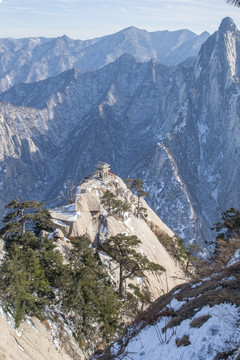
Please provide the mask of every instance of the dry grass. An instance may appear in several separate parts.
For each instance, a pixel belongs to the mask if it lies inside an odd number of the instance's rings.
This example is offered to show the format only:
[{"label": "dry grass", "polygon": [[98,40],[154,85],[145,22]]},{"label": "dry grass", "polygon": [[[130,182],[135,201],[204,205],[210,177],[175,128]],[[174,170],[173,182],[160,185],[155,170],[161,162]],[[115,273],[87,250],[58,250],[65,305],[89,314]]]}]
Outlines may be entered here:
[{"label": "dry grass", "polygon": [[222,266],[227,264],[231,257],[232,258],[233,257],[237,249],[238,250],[240,247],[240,238],[238,237],[239,238],[229,239],[228,241],[220,239],[217,240],[217,244],[219,248],[219,255],[216,260],[216,265],[218,266]]},{"label": "dry grass", "polygon": [[[210,269],[211,275],[210,279],[202,280],[199,279],[190,283],[177,286],[167,294],[160,297],[145,311],[139,314],[137,318],[132,325],[125,330],[125,332],[118,341],[119,350],[119,354],[123,354],[124,350],[131,338],[138,334],[145,326],[155,324],[162,317],[169,317],[170,319],[166,325],[162,330],[164,332],[169,328],[173,328],[181,324],[182,321],[186,319],[190,319],[200,310],[207,305],[212,306],[226,302],[227,303],[234,303],[240,307],[240,262],[232,266],[224,269],[218,267],[216,273],[213,268]],[[96,358],[100,360],[113,360],[114,358],[111,354],[111,344],[104,352],[104,353]],[[173,298],[179,301],[185,301],[185,303],[180,309],[176,311],[171,308],[169,304]],[[194,320],[191,324],[192,327],[200,327],[209,319],[206,317],[202,317]],[[191,286],[195,284],[195,288]]]},{"label": "dry grass", "polygon": [[207,320],[212,316],[206,315],[199,317],[195,319],[190,323],[190,327],[199,328],[206,322],[207,322]]},{"label": "dry grass", "polygon": [[229,359],[229,356],[232,356],[237,351],[237,347],[236,349],[226,352],[221,352],[221,353],[219,352],[214,358],[214,360],[225,360]]},{"label": "dry grass", "polygon": [[191,344],[190,340],[189,339],[189,335],[184,335],[182,338],[178,339],[176,339],[176,343],[177,347],[183,346],[187,346]]},{"label": "dry grass", "polygon": [[49,321],[47,320],[43,320],[42,323],[44,324],[48,331],[51,331],[51,327]]},{"label": "dry grass", "polygon": [[[187,300],[185,304],[176,312],[176,316],[169,321],[164,328],[163,331],[167,331],[165,330],[179,325],[183,320],[192,318],[200,309],[207,305],[212,306],[220,304],[225,302],[228,303],[234,303],[240,307],[240,294],[239,290],[240,286],[240,263],[233,266],[222,271],[221,274],[216,274],[213,278],[209,280],[204,282],[195,288],[186,290],[176,295],[176,299],[180,301]],[[198,297],[188,301],[188,298],[192,298],[198,296]],[[229,278],[231,279],[227,281],[222,279],[226,279]]]}]

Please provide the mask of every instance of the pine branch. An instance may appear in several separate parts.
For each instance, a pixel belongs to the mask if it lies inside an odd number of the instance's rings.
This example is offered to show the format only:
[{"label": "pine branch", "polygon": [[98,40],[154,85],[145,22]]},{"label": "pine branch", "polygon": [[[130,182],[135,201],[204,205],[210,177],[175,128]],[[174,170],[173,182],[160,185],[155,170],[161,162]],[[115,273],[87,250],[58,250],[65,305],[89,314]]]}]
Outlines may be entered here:
[{"label": "pine branch", "polygon": [[227,4],[228,3],[237,7],[240,7],[240,0],[227,0]]}]

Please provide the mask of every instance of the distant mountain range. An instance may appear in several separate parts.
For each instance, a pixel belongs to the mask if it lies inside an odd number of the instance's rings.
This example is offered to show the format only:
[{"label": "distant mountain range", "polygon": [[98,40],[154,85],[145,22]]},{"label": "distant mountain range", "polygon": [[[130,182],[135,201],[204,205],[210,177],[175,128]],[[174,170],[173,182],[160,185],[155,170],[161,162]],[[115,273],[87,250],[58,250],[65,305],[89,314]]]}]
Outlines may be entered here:
[{"label": "distant mountain range", "polygon": [[202,44],[209,37],[209,33],[205,32],[200,35],[197,35],[189,30],[148,32],[134,27],[130,27],[115,34],[85,41],[77,40],[73,40],[66,36],[55,38],[34,38],[14,39],[10,38],[6,39],[0,39],[0,92],[4,91],[16,84],[22,82],[26,83],[33,82],[45,79],[51,76],[55,76],[68,69],[75,68],[83,72],[95,70],[117,60],[121,55],[127,53],[132,55],[140,61],[148,61],[153,58],[164,64],[171,65],[176,65],[183,61],[189,57],[196,56]]},{"label": "distant mountain range", "polygon": [[[66,37],[54,39],[1,40],[1,68],[5,75],[1,75],[1,90],[10,89],[0,95],[0,201],[2,205],[17,196],[23,199],[36,197],[41,200],[51,200],[50,204],[57,203],[56,199],[68,177],[76,183],[94,170],[94,165],[100,160],[110,163],[114,172],[123,177],[139,177],[143,180],[150,195],[150,204],[167,225],[188,241],[196,240],[202,244],[213,235],[210,230],[223,209],[240,206],[239,168],[240,140],[240,95],[239,91],[240,65],[240,37],[238,29],[230,18],[225,18],[217,31],[210,37],[206,32],[199,37],[189,31],[148,33],[132,27],[114,35],[85,42],[71,40]],[[70,67],[78,67],[53,76]],[[47,78],[38,82],[31,81]],[[193,54],[197,57],[189,59]]]}]

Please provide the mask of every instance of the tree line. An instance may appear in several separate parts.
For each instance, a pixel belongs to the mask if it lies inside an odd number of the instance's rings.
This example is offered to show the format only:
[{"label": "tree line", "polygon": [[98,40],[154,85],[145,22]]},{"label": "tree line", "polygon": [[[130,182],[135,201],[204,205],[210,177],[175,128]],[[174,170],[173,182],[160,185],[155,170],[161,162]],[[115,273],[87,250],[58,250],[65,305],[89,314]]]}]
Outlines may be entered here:
[{"label": "tree line", "polygon": [[97,336],[107,342],[117,335],[123,325],[121,315],[128,312],[135,314],[140,310],[139,304],[143,305],[151,302],[148,288],[141,288],[133,284],[127,290],[124,286],[125,281],[136,276],[144,276],[144,271],[165,271],[160,265],[150,262],[145,255],[138,253],[137,248],[141,242],[136,236],[128,236],[121,234],[111,237],[106,241],[104,250],[119,268],[119,276],[117,284],[113,282],[106,268],[102,264],[97,249],[93,248],[90,241],[86,235],[71,239],[71,245],[68,256],[64,259],[53,239],[43,235],[42,229],[50,233],[54,229],[48,209],[44,209],[44,204],[36,201],[27,201],[21,202],[15,198],[6,207],[9,211],[2,221],[3,226],[0,230],[0,236],[4,239],[5,253],[4,258],[0,266],[0,294],[1,304],[4,310],[11,313],[14,318],[17,328],[26,315],[35,316],[42,320],[47,316],[48,307],[53,305],[64,313],[68,314],[68,319],[74,324],[75,336],[81,345],[90,344],[92,335]]}]

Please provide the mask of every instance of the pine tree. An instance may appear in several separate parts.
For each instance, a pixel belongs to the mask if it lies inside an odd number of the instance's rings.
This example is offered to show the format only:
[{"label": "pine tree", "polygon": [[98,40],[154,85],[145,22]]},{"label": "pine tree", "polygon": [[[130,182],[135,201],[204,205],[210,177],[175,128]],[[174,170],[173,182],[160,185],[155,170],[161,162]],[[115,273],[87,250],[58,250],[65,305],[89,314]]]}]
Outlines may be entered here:
[{"label": "pine tree", "polygon": [[68,311],[72,312],[74,321],[76,328],[76,334],[79,340],[85,338],[89,338],[94,334],[98,333],[106,339],[110,339],[115,333],[119,323],[119,311],[121,304],[106,274],[103,270],[101,263],[96,251],[89,247],[90,243],[86,235],[72,240],[74,247],[70,256],[64,291],[64,305]]},{"label": "pine tree", "polygon": [[16,327],[18,327],[25,314],[32,316],[34,315],[42,319],[44,306],[49,303],[49,300],[52,295],[52,290],[50,289],[49,284],[44,275],[44,270],[40,265],[37,253],[30,248],[20,248],[17,244],[13,244],[2,264],[0,268],[0,284],[2,304],[4,309],[12,313],[16,323]]},{"label": "pine tree", "polygon": [[240,211],[233,208],[231,208],[221,213],[221,221],[215,223],[211,230],[216,230],[217,234],[215,241],[205,241],[209,245],[214,245],[214,261],[220,256],[222,252],[226,255],[226,249],[228,248],[229,254],[238,248],[239,248],[240,234]]},{"label": "pine tree", "polygon": [[240,7],[240,0],[226,0],[227,2],[228,3],[229,3],[235,6]]},{"label": "pine tree", "polygon": [[151,303],[151,293],[149,289],[146,285],[143,287],[139,287],[138,285],[130,284],[129,283],[128,287],[130,291],[126,292],[126,300],[124,305],[124,309],[128,316],[135,318],[137,314],[144,310],[145,307]]},{"label": "pine tree", "polygon": [[60,286],[63,267],[62,258],[59,252],[55,251],[55,247],[51,239],[43,238],[37,236],[42,229],[51,230],[52,224],[49,213],[47,209],[42,209],[43,204],[36,201],[25,201],[13,200],[6,206],[10,211],[3,220],[3,226],[1,230],[7,251],[4,259],[0,267],[0,285],[2,302],[5,309],[13,313],[17,327],[25,314],[30,315],[34,315],[40,318],[44,318],[44,306],[55,299],[55,288]]},{"label": "pine tree", "polygon": [[18,238],[24,238],[26,232],[30,230],[35,230],[36,234],[38,235],[42,229],[49,231],[53,229],[53,225],[48,210],[43,208],[44,203],[39,203],[37,200],[20,202],[18,199],[14,199],[5,207],[9,209],[9,213],[4,217],[2,221],[3,225],[0,230],[0,234],[4,239],[7,247]]},{"label": "pine tree", "polygon": [[106,205],[107,210],[111,215],[116,216],[124,216],[122,215],[126,212],[129,212],[131,209],[130,205],[127,201],[123,202],[122,200],[116,198],[116,197],[113,193],[108,190],[107,190],[101,199],[101,203],[102,202],[105,207]]},{"label": "pine tree", "polygon": [[65,267],[63,264],[63,258],[60,252],[56,248],[51,239],[45,238],[41,238],[40,242],[39,253],[39,262],[41,266],[44,270],[45,278],[49,283],[52,288],[58,289],[58,294],[63,286],[63,276],[65,271]]},{"label": "pine tree", "polygon": [[137,217],[138,217],[140,213],[144,214],[146,213],[146,209],[140,206],[140,198],[143,197],[149,197],[149,194],[145,191],[144,190],[144,185],[143,181],[138,178],[133,179],[127,178],[125,181],[128,187],[135,192],[138,198],[137,211]]},{"label": "pine tree", "polygon": [[51,216],[48,209],[39,209],[36,213],[33,220],[35,224],[34,223],[33,231],[38,237],[42,230],[44,230],[48,232],[52,232],[54,230],[54,226],[52,220],[51,221]]},{"label": "pine tree", "polygon": [[111,211],[115,205],[116,199],[116,197],[111,191],[107,190],[106,191],[103,196],[102,195],[101,201],[106,207],[108,212],[112,212]]},{"label": "pine tree", "polygon": [[217,237],[227,241],[230,237],[233,237],[240,236],[240,211],[235,209],[236,208],[231,208],[221,213],[221,221],[217,222],[212,229],[212,230],[216,230],[217,234]]},{"label": "pine tree", "polygon": [[147,257],[143,255],[136,250],[142,242],[135,235],[129,236],[123,234],[119,234],[111,237],[104,242],[103,248],[112,259],[119,264],[119,289],[118,291],[121,298],[125,297],[124,296],[124,283],[129,277],[130,279],[136,276],[144,276],[144,271],[166,271],[163,267],[158,264],[149,261]]}]

